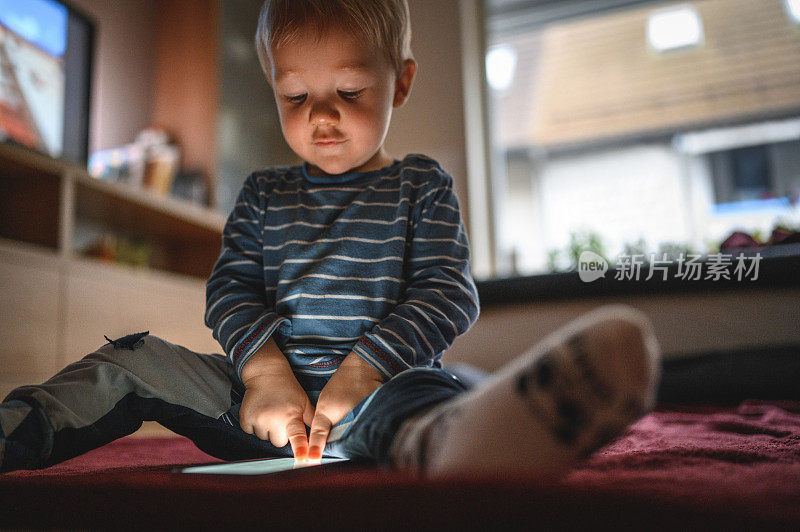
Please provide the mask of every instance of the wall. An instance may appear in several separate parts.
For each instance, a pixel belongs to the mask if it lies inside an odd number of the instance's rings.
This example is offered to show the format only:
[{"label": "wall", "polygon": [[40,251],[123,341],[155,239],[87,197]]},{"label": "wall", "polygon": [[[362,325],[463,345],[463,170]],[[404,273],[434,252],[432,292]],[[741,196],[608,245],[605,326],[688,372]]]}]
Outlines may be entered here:
[{"label": "wall", "polygon": [[409,0],[412,29],[412,50],[419,67],[410,98],[403,108],[395,110],[386,145],[390,155],[400,157],[408,153],[424,153],[434,158],[453,176],[464,220],[468,224],[467,180],[461,66],[461,34],[459,19],[459,5],[457,0]]},{"label": "wall", "polygon": [[529,249],[529,266],[541,271],[546,264],[548,250],[568,248],[572,234],[582,231],[592,231],[601,235],[608,257],[615,257],[623,252],[624,245],[642,238],[647,242],[647,249],[654,251],[660,242],[689,242],[694,249],[702,249],[703,241],[692,241],[694,230],[690,223],[689,194],[685,193],[681,159],[667,143],[642,144],[548,159],[541,163],[538,176],[539,182],[533,210],[541,213],[543,231],[547,232],[539,242],[528,236],[529,244],[538,244],[538,249]]},{"label": "wall", "polygon": [[73,6],[91,17],[96,23],[94,68],[93,69],[89,151],[93,151],[121,145],[133,141],[138,132],[149,124],[151,119],[151,103],[154,85],[154,57],[152,51],[155,38],[155,6],[157,2],[153,0],[70,0]]},{"label": "wall", "polygon": [[214,205],[214,196],[217,168],[216,123],[219,100],[218,96],[219,2],[215,0],[161,0],[155,4],[155,42],[151,52],[155,58],[152,100],[152,120],[154,124],[166,130],[181,149],[181,164],[184,169],[201,171],[210,193],[210,205]]},{"label": "wall", "polygon": [[740,290],[729,292],[620,297],[546,302],[535,302],[482,309],[479,320],[472,329],[458,339],[445,358],[445,363],[465,362],[493,371],[555,330],[581,314],[604,304],[627,304],[644,312],[652,321],[665,358],[676,358],[694,353],[751,346],[784,343],[800,343],[800,288],[778,290]]},{"label": "wall", "polygon": [[220,53],[220,106],[218,110],[217,145],[219,153],[216,207],[223,212],[230,212],[245,179],[252,171],[271,165],[297,164],[297,158],[283,139],[273,93],[261,69],[254,45],[254,36],[262,0],[226,0],[222,5],[222,25]]}]

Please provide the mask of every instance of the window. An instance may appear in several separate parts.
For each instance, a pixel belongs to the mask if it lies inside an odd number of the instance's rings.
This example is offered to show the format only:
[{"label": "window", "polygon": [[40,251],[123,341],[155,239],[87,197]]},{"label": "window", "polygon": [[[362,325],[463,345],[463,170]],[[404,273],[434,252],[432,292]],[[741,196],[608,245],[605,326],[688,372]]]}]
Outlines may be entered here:
[{"label": "window", "polygon": [[770,166],[768,146],[761,145],[752,147],[739,148],[710,154],[716,204],[764,199],[772,196],[772,171]]},{"label": "window", "polygon": [[776,225],[800,228],[800,69],[800,36],[789,0],[591,1],[485,0],[487,108],[491,161],[488,167],[491,192],[485,205],[471,205],[491,211],[490,268],[475,273],[478,278],[526,276],[571,270],[581,250],[594,250],[613,263],[621,254],[683,251],[702,254],[714,253],[734,230],[767,237]]}]

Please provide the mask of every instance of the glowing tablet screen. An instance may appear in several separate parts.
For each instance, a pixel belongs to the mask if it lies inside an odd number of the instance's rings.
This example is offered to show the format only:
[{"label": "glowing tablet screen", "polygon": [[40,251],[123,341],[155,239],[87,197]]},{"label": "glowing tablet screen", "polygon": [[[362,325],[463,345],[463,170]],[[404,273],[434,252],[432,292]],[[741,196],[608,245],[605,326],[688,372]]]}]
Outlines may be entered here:
[{"label": "glowing tablet screen", "polygon": [[189,467],[179,470],[183,473],[224,474],[249,475],[258,475],[274,473],[314,466],[346,461],[346,459],[340,458],[324,458],[320,461],[308,462],[298,462],[293,458],[268,458],[262,459],[239,462],[223,463]]}]

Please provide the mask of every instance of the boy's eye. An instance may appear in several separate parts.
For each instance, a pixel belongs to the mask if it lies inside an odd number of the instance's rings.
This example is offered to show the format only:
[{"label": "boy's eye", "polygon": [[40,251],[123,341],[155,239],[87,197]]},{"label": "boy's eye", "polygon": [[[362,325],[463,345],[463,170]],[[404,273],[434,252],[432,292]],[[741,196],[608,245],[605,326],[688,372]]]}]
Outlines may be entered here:
[{"label": "boy's eye", "polygon": [[299,94],[301,95],[287,96],[284,98],[290,103],[295,104],[299,104],[306,100],[306,94]]},{"label": "boy's eye", "polygon": [[341,90],[337,91],[340,97],[346,100],[351,101],[357,99],[363,92],[363,88],[362,90],[350,91]]}]

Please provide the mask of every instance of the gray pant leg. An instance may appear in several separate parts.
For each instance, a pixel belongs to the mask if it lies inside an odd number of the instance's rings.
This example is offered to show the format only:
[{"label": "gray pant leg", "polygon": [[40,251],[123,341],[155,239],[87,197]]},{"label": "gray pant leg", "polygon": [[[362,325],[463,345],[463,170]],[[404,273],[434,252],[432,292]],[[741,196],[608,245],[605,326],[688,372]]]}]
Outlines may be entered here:
[{"label": "gray pant leg", "polygon": [[[67,459],[131,433],[140,427],[143,420],[153,420],[191,438],[202,449],[217,455],[227,453],[226,445],[236,431],[247,437],[240,429],[219,419],[231,406],[234,374],[231,366],[223,355],[199,354],[154,336],[146,336],[141,346],[131,350],[108,344],[65,368],[43,384],[21,387],[12,391],[0,406],[0,470],[43,467]],[[231,450],[235,459],[242,456]],[[216,434],[220,426],[224,434]],[[250,448],[253,442],[245,440]],[[245,454],[250,457],[251,447]]]},{"label": "gray pant leg", "polygon": [[199,354],[151,335],[143,339],[143,345],[135,349],[118,349],[109,343],[80,360],[67,366],[43,384],[19,387],[7,396],[6,401],[20,397],[33,398],[43,407],[54,430],[83,427],[94,423],[110,411],[123,397],[132,392],[142,398],[158,398],[170,403],[185,406],[201,414],[217,418],[230,407],[231,365],[222,355]]}]

